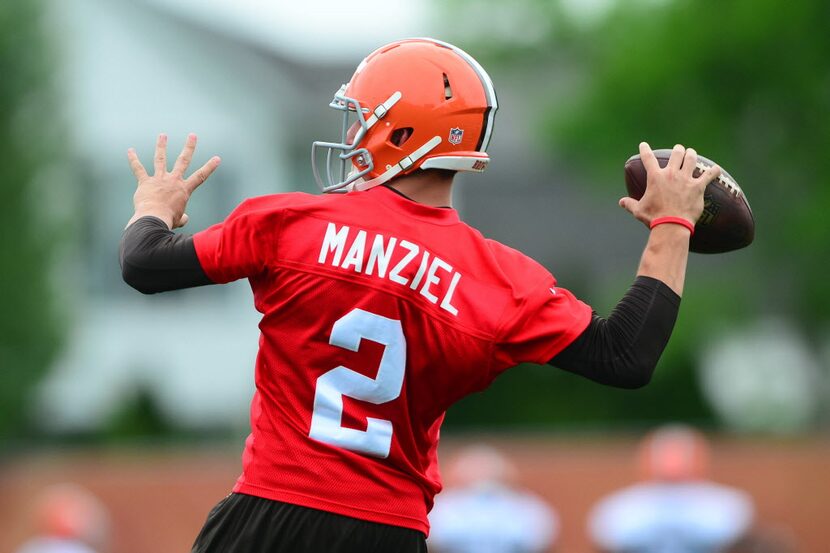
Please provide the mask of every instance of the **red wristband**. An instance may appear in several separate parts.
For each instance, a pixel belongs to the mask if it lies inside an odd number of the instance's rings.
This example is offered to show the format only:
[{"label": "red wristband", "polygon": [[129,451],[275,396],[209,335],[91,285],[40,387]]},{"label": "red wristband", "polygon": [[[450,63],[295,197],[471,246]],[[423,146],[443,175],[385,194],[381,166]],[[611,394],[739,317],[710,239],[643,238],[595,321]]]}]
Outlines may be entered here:
[{"label": "red wristband", "polygon": [[667,216],[665,217],[659,217],[652,220],[650,224],[650,229],[653,229],[657,226],[663,224],[677,224],[686,227],[690,231],[691,235],[694,235],[694,231],[695,225],[687,219],[681,217]]}]

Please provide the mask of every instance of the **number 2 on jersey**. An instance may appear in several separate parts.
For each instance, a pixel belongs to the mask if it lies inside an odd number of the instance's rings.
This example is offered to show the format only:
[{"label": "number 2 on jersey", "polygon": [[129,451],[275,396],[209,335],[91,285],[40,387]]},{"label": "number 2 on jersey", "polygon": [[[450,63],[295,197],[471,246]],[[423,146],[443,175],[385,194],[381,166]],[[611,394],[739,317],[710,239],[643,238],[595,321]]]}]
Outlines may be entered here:
[{"label": "number 2 on jersey", "polygon": [[406,344],[401,322],[359,309],[354,309],[333,324],[329,344],[357,352],[363,339],[372,340],[384,346],[376,377],[370,378],[346,367],[339,366],[326,372],[317,379],[309,437],[319,441],[376,457],[387,458],[390,452],[393,429],[390,420],[367,417],[367,429],[363,431],[342,426],[343,396],[376,404],[386,403],[399,397],[403,384],[406,356]]}]

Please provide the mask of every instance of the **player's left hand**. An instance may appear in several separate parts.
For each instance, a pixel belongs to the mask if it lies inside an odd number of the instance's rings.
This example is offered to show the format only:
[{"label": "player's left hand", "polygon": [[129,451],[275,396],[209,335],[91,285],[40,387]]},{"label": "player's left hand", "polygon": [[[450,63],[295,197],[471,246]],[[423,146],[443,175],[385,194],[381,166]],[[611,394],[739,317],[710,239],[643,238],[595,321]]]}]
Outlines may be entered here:
[{"label": "player's left hand", "polygon": [[134,198],[135,213],[126,226],[143,216],[154,216],[163,220],[171,229],[184,226],[188,220],[185,210],[188,199],[195,189],[205,182],[222,161],[215,155],[187,178],[183,176],[191,161],[196,146],[197,138],[195,134],[189,134],[182,150],[175,163],[172,171],[168,173],[166,156],[167,140],[166,134],[160,134],[157,141],[154,159],[154,173],[151,177],[145,169],[133,148],[128,149],[128,160],[138,183]]}]

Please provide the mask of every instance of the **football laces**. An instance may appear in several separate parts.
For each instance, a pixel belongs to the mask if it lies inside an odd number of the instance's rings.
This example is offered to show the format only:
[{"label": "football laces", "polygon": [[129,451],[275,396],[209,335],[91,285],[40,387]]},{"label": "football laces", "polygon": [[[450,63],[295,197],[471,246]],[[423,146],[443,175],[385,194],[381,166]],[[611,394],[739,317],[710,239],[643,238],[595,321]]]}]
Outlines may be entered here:
[{"label": "football laces", "polygon": [[[720,176],[717,179],[729,192],[737,198],[743,195],[742,188],[732,179],[722,172]],[[700,161],[697,161],[696,167],[702,173],[711,166]]]}]

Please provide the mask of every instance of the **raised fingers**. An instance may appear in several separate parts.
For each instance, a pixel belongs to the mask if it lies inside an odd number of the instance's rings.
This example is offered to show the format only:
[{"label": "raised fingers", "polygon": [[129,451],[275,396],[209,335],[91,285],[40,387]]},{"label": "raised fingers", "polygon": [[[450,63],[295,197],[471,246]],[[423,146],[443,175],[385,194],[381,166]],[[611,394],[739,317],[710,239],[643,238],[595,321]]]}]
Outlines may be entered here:
[{"label": "raised fingers", "polygon": [[190,163],[196,146],[197,138],[195,134],[191,133],[187,138],[184,146],[176,161],[171,174],[180,177],[183,175]]},{"label": "raised fingers", "polygon": [[158,136],[154,157],[155,175],[162,175],[166,173],[167,163],[166,157],[167,135],[163,133]]},{"label": "raised fingers", "polygon": [[141,180],[148,176],[146,171],[133,148],[129,148],[127,154],[130,167],[135,176],[137,180]]},{"label": "raised fingers", "polygon": [[677,143],[672,150],[667,166],[667,168],[671,168],[676,170],[680,170],[684,157],[685,152],[685,148],[681,145]]},{"label": "raised fingers", "polygon": [[660,169],[659,164],[649,144],[645,142],[641,142],[639,145],[640,156],[643,164],[648,174],[650,174]]},{"label": "raised fingers", "polygon": [[697,164],[698,157],[696,151],[692,148],[687,148],[684,155],[682,168],[681,170],[683,174],[689,177],[692,177],[695,168]]},{"label": "raised fingers", "polygon": [[184,184],[189,193],[190,193],[200,186],[215,170],[220,164],[221,160],[218,156],[214,156],[201,167],[197,170],[186,180]]}]

